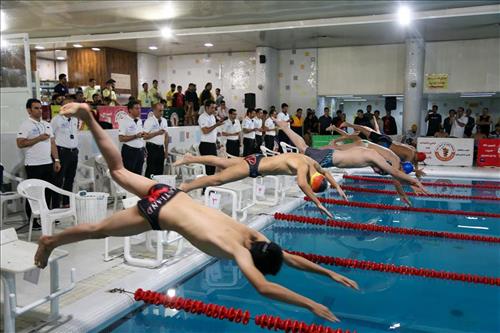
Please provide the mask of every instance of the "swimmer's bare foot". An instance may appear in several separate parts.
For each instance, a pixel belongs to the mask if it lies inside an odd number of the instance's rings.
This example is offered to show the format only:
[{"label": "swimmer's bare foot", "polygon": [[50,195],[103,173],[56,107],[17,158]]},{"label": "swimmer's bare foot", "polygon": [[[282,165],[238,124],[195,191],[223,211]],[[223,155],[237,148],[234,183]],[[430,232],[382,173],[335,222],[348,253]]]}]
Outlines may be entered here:
[{"label": "swimmer's bare foot", "polygon": [[332,124],[333,125],[331,125],[324,130],[326,131],[332,131],[336,129],[337,128],[336,126]]},{"label": "swimmer's bare foot", "polygon": [[275,123],[278,127],[283,128],[287,128],[289,123],[289,122],[286,121],[274,120]]},{"label": "swimmer's bare foot", "polygon": [[181,183],[178,188],[180,190],[186,192],[186,186],[187,184],[185,183]]},{"label": "swimmer's bare foot", "polygon": [[189,153],[186,153],[181,159],[176,161],[173,163],[173,167],[178,167],[182,165],[191,163],[192,159],[193,159],[193,155]]},{"label": "swimmer's bare foot", "polygon": [[69,103],[64,105],[63,105],[60,110],[60,114],[70,117],[73,116],[81,119],[84,120],[88,117],[90,112],[91,112],[90,107],[87,103]]},{"label": "swimmer's bare foot", "polygon": [[41,236],[38,242],[38,247],[37,251],[35,255],[34,262],[36,266],[43,269],[47,266],[48,260],[50,256],[50,255],[54,248],[53,248],[51,240],[51,236]]}]

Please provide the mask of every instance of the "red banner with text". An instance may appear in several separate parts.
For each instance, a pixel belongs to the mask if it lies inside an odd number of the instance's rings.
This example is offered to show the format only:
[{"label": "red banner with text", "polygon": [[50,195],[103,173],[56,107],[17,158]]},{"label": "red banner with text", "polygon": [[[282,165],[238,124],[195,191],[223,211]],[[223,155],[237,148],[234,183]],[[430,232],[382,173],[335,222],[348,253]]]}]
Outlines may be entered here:
[{"label": "red banner with text", "polygon": [[482,167],[485,166],[495,166],[500,167],[500,139],[481,139],[478,144],[477,165]]}]

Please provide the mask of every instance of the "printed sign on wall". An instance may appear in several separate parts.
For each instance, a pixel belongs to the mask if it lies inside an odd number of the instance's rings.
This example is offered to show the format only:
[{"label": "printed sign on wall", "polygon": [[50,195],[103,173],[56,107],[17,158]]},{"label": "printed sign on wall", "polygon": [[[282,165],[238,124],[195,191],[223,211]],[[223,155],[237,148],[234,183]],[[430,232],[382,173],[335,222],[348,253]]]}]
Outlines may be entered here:
[{"label": "printed sign on wall", "polygon": [[428,73],[430,74],[426,74],[426,82],[427,88],[434,89],[448,89],[448,74],[447,74]]},{"label": "printed sign on wall", "polygon": [[113,124],[113,129],[118,129],[119,125],[118,122],[122,119],[128,115],[127,106],[98,106],[97,108],[99,116],[99,121]]},{"label": "printed sign on wall", "polygon": [[482,167],[485,166],[493,166],[500,167],[500,139],[481,139],[478,144],[477,165]]},{"label": "printed sign on wall", "polygon": [[471,166],[473,162],[474,139],[443,138],[423,137],[419,137],[417,140],[417,150],[426,154],[425,164],[430,165],[462,166]]},{"label": "printed sign on wall", "polygon": [[121,89],[130,90],[131,88],[131,76],[128,74],[111,73],[111,79],[115,80],[115,89]]}]

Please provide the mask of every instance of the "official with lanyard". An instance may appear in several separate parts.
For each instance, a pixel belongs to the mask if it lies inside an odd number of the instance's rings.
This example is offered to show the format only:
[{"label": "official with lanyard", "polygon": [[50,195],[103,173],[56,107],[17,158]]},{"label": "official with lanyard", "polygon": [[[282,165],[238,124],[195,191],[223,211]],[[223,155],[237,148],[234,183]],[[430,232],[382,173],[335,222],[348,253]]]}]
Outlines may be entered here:
[{"label": "official with lanyard", "polygon": [[226,136],[226,152],[233,156],[240,157],[240,141],[241,125],[237,117],[237,113],[235,109],[231,108],[228,112],[229,118],[224,121],[222,132],[222,136]]},{"label": "official with lanyard", "polygon": [[119,141],[123,143],[121,151],[124,167],[131,172],[142,175],[142,169],[145,155],[143,138],[144,134],[143,129],[142,122],[140,118],[141,107],[139,101],[133,100],[127,104],[128,111],[128,115],[119,122]]},{"label": "official with lanyard", "polygon": [[[68,117],[58,114],[52,119],[51,124],[54,136],[51,140],[55,143],[61,163],[61,170],[55,174],[54,181],[55,185],[67,191],[72,192],[74,180],[78,164],[78,124],[78,119],[74,117]],[[63,206],[66,207],[69,205],[69,197],[63,195]],[[56,206],[61,202],[58,194],[55,198]]]},{"label": "official with lanyard", "polygon": [[146,162],[147,164],[145,176],[150,179],[152,175],[164,175],[164,167],[165,157],[168,153],[168,145],[169,137],[167,133],[168,126],[167,121],[162,115],[164,108],[163,102],[153,103],[153,115],[146,120],[144,124],[144,138],[146,141],[146,147],[147,155]]},{"label": "official with lanyard", "polygon": [[[61,166],[57,149],[55,143],[50,140],[53,136],[51,125],[42,119],[42,106],[40,101],[36,99],[28,99],[26,105],[26,109],[30,117],[22,123],[18,131],[16,143],[19,149],[23,149],[24,157],[24,163],[27,175],[27,179],[40,179],[48,182],[53,183],[54,172],[60,172]],[[48,207],[51,207],[51,203],[54,193],[53,191],[46,191],[45,196]],[[31,212],[28,202],[25,209],[29,217]],[[40,225],[35,223],[32,229],[39,229]]]}]

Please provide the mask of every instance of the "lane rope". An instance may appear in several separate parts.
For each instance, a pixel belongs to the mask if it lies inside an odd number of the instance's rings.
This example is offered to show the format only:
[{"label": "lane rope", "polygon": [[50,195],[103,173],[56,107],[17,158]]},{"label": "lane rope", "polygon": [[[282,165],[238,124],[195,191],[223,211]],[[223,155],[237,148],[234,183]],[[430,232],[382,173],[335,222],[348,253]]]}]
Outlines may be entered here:
[{"label": "lane rope", "polygon": [[[456,187],[465,188],[474,188],[487,189],[500,190],[500,185],[486,184],[458,184],[454,183],[436,182],[421,182],[423,185],[428,186]],[[359,176],[351,175],[343,175],[344,180],[345,179],[360,180],[370,182],[392,184],[393,182],[391,179],[376,177]]]},{"label": "lane rope", "polygon": [[416,236],[423,237],[432,237],[459,240],[464,240],[493,243],[500,243],[500,237],[455,233],[449,232],[433,231],[418,229],[389,226],[382,226],[378,225],[343,221],[339,220],[328,220],[320,218],[311,217],[291,214],[279,213],[274,213],[274,219],[290,222],[325,226],[335,228],[366,231]]},{"label": "lane rope", "polygon": [[[379,204],[359,202],[353,202],[342,200],[338,200],[330,198],[326,198],[318,197],[318,200],[322,203],[330,204],[335,205],[339,205],[352,207],[367,208],[385,210],[405,211],[425,213],[442,214],[454,215],[471,216],[483,217],[500,218],[500,213],[477,212],[456,210],[455,211],[442,209],[430,208],[411,207],[391,205],[383,204]],[[307,197],[304,197],[304,200],[311,201],[311,199]]]},{"label": "lane rope", "polygon": [[439,279],[456,281],[460,281],[468,283],[481,284],[496,286],[500,286],[500,278],[469,274],[444,271],[438,271],[433,269],[419,268],[408,266],[390,264],[361,260],[347,258],[333,257],[294,251],[285,251],[287,252],[307,259],[318,264],[323,264],[339,266],[365,270],[369,270],[406,275],[419,276],[427,278]]},{"label": "lane rope", "polygon": [[282,319],[278,316],[274,316],[265,314],[259,314],[252,318],[250,311],[232,307],[228,308],[221,305],[210,303],[205,303],[199,300],[174,296],[170,296],[157,292],[149,290],[144,290],[139,288],[134,292],[134,301],[142,301],[147,304],[164,306],[166,308],[181,310],[196,315],[204,315],[207,317],[221,320],[225,320],[244,325],[248,325],[251,320],[259,327],[275,331],[280,330],[286,332],[315,333],[350,333],[350,330],[334,329],[323,325],[309,324],[301,321],[290,319]]},{"label": "lane rope", "polygon": [[[425,197],[436,198],[441,198],[463,200],[473,200],[496,201],[500,201],[500,197],[482,196],[469,196],[463,195],[441,194],[434,193],[424,194],[417,194],[413,192],[405,192],[409,196]],[[384,194],[391,195],[399,195],[396,191],[376,189],[355,187],[351,186],[342,185],[342,189],[348,191],[370,193]]]}]

